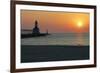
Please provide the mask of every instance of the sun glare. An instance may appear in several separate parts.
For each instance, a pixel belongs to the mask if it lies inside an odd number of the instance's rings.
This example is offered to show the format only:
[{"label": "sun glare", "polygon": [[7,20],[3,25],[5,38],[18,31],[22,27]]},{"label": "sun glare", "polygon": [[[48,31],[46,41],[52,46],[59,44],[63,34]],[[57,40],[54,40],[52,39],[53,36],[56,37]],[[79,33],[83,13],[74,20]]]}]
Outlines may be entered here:
[{"label": "sun glare", "polygon": [[78,27],[82,27],[83,26],[82,22],[79,21],[77,24]]}]

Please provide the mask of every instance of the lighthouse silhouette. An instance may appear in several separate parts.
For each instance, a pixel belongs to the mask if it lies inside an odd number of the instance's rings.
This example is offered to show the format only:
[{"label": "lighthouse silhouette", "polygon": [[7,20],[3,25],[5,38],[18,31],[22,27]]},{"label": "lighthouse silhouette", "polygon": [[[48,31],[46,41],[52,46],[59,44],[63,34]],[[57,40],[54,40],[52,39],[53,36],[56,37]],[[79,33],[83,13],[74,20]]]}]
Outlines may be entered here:
[{"label": "lighthouse silhouette", "polygon": [[34,26],[32,34],[40,34],[40,28],[39,30],[37,19],[35,22],[35,26]]}]

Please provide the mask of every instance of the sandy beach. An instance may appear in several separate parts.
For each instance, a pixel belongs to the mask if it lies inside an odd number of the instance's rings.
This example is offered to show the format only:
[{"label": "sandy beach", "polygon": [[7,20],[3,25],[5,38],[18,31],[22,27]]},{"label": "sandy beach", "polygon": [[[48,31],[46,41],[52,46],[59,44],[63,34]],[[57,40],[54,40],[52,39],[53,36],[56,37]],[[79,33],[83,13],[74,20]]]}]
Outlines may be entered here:
[{"label": "sandy beach", "polygon": [[41,46],[37,45],[32,46],[34,45],[21,45],[21,61],[22,63],[31,62],[40,62],[55,61],[63,61],[67,60],[65,61],[70,60],[84,60],[89,59],[89,46],[80,46],[82,45],[73,46],[69,45],[71,46],[66,45],[68,46],[63,45],[59,46],[61,45],[58,46],[54,45],[49,46],[47,45],[39,45]]}]

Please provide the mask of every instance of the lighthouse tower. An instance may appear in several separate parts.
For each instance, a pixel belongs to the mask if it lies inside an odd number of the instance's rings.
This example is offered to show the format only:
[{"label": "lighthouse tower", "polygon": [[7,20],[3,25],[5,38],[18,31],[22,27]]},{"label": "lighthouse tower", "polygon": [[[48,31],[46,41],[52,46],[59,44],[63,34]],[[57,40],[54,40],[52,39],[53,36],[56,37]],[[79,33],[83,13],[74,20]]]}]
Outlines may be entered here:
[{"label": "lighthouse tower", "polygon": [[40,30],[39,29],[37,19],[35,22],[35,25],[33,29],[32,34],[40,34]]}]

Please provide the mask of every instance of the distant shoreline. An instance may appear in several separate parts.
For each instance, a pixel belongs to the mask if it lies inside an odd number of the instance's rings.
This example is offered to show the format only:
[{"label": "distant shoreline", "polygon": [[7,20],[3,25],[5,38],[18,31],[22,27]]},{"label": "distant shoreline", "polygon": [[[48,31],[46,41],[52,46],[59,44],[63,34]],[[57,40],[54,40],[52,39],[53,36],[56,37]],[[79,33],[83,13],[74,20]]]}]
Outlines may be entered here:
[{"label": "distant shoreline", "polygon": [[69,45],[66,46],[62,45],[64,46],[60,46],[52,45],[51,46],[45,45],[33,45],[35,46],[31,45],[21,45],[21,61],[22,63],[33,62],[40,62],[55,61],[63,61],[67,60],[65,61],[70,60],[85,60],[89,59],[89,46],[67,46]]}]

